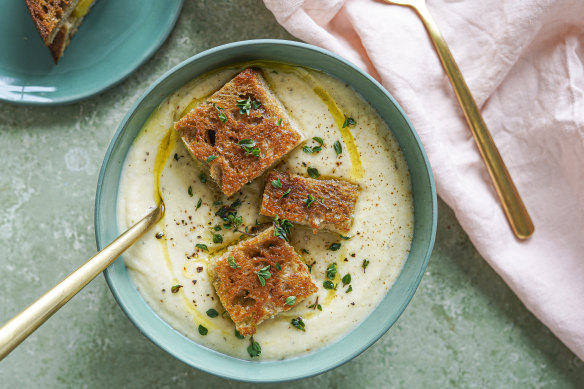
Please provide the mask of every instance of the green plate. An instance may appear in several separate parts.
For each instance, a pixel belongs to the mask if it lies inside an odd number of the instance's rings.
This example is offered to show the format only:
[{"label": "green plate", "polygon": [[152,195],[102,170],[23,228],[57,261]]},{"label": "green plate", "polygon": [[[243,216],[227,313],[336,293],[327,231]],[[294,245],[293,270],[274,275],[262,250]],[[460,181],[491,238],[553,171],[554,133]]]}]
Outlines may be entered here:
[{"label": "green plate", "polygon": [[209,71],[229,64],[253,60],[270,60],[310,67],[326,72],[349,84],[368,101],[388,124],[401,146],[411,175],[415,216],[414,235],[411,250],[403,269],[394,285],[373,312],[353,330],[334,343],[306,355],[279,361],[247,361],[222,354],[195,343],[172,328],[153,312],[132,284],[123,261],[119,259],[105,271],[105,277],[115,298],[130,319],[153,342],[186,364],[225,378],[256,382],[271,382],[292,380],[319,374],[345,363],[362,352],[386,332],[402,313],[412,297],[425,271],[434,242],[437,219],[436,193],[430,166],[416,132],[398,104],[383,87],[363,71],[340,57],[320,48],[302,43],[274,40],[259,40],[232,43],[203,52],[174,67],[157,81],[142,95],[124,118],[107,151],[98,182],[95,211],[95,227],[98,250],[118,236],[116,206],[121,170],[129,148],[149,116],[165,97],[192,79]]},{"label": "green plate", "polygon": [[170,33],[179,15],[184,0],[97,0],[65,52],[58,65],[54,64],[50,55],[35,27],[24,0],[0,0],[0,100],[18,104],[51,105],[75,102],[93,95],[120,82],[155,53]]}]

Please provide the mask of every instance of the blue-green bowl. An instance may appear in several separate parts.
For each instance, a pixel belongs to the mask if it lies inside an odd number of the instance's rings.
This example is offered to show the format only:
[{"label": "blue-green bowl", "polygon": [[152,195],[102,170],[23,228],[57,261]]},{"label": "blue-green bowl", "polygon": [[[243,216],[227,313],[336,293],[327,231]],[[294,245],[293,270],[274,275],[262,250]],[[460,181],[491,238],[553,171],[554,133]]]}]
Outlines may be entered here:
[{"label": "blue-green bowl", "polygon": [[227,44],[198,54],[176,66],[154,83],[137,101],[123,120],[107,151],[98,181],[95,211],[95,225],[97,245],[100,250],[118,236],[116,209],[121,170],[128,150],[151,112],[171,93],[195,77],[225,65],[252,60],[269,60],[304,66],[323,71],[349,84],[371,104],[386,122],[400,144],[410,171],[414,201],[415,222],[413,242],[410,253],[402,271],[392,288],[372,313],[357,327],[334,343],[306,355],[285,360],[261,362],[243,360],[219,353],[194,342],[175,330],[154,313],[137,291],[131,281],[123,261],[119,259],[105,271],[105,277],[114,296],[128,317],[149,339],[176,358],[193,367],[225,378],[255,382],[270,382],[294,380],[319,374],[347,362],[365,350],[384,334],[398,318],[412,298],[426,268],[434,242],[437,219],[437,210],[435,186],[430,166],[417,134],[401,108],[391,95],[376,81],[354,65],[334,54],[314,46],[296,42],[276,40],[256,40]]}]

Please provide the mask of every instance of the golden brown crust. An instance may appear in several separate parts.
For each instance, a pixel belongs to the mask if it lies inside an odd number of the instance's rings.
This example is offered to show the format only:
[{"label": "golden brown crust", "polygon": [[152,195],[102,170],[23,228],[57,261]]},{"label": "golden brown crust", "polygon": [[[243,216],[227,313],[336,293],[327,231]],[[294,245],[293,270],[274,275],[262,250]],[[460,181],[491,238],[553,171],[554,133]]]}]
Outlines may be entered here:
[{"label": "golden brown crust", "polygon": [[[227,196],[231,196],[247,183],[258,177],[268,168],[301,143],[305,139],[277,98],[272,93],[258,70],[248,68],[240,73],[209,98],[206,102],[202,103],[175,124],[175,128],[179,133],[183,141],[194,157],[204,163],[212,156],[218,157],[209,162],[211,176],[219,185],[221,189]],[[236,101],[248,99],[252,102],[256,101],[262,103],[257,109],[251,108],[248,114],[242,114]],[[253,156],[237,143],[250,138],[260,150],[261,156]],[[225,115],[225,122],[220,119],[220,113]]]},{"label": "golden brown crust", "polygon": [[[347,182],[333,179],[327,180],[319,180],[297,176],[292,176],[287,173],[274,170],[267,175],[260,213],[266,216],[272,217],[276,215],[283,219],[287,219],[293,222],[310,225],[315,231],[319,228],[345,233],[350,230],[354,211],[358,196],[359,186]],[[280,180],[281,188],[273,187],[272,180]],[[315,200],[307,207],[308,194]],[[287,190],[291,190],[287,196],[283,197]]]},{"label": "golden brown crust", "polygon": [[77,4],[78,0],[26,0],[26,4],[32,17],[36,27],[44,42],[48,47],[52,42],[61,29],[61,27],[65,21],[69,16]]},{"label": "golden brown crust", "polygon": [[[306,266],[301,260],[290,244],[284,240],[274,236],[274,228],[270,227],[256,237],[239,243],[210,266],[210,271],[216,291],[224,307],[234,322],[238,331],[243,335],[253,335],[256,331],[256,326],[264,320],[272,317],[297,305],[303,300],[317,291],[317,287],[313,282]],[[260,270],[269,265],[270,278],[265,279],[265,286],[262,286],[257,274]],[[229,263],[228,256],[233,257],[238,268],[232,269]],[[296,296],[295,304],[291,305],[286,304],[287,297]]]}]

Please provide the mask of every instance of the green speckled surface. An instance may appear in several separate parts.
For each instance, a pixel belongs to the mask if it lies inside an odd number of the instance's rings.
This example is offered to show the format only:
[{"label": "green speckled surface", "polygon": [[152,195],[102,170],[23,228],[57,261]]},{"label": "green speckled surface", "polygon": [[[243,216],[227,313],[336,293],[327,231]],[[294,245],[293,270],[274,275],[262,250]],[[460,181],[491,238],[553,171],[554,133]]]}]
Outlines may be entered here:
[{"label": "green speckled surface", "polygon": [[[293,39],[276,22],[260,0],[218,1],[187,1],[174,33],[158,53],[126,81],[101,95],[78,104],[60,107],[34,108],[0,104],[0,277],[0,323],[8,320],[94,253],[93,206],[98,172],[109,141],[125,113],[147,86],[172,66],[202,50],[236,40],[260,38]],[[427,272],[412,302],[395,326],[371,348],[351,362],[326,374],[294,383],[295,388],[412,387],[456,387],[579,388],[584,384],[584,364],[530,314],[475,250],[446,205],[440,203],[437,241]],[[213,388],[251,387],[254,385],[227,381],[190,368],[169,356],[144,338],[122,313],[100,276],[0,364],[0,387],[146,387],[175,388],[190,387]],[[263,387],[286,387],[288,383]]]}]

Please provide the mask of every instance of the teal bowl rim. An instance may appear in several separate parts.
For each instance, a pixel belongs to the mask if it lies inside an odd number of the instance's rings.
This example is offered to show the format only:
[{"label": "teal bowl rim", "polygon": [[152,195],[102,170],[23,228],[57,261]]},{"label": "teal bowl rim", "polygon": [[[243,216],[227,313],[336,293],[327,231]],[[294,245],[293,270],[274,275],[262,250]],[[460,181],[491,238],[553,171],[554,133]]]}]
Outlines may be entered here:
[{"label": "teal bowl rim", "polygon": [[[248,382],[284,382],[318,375],[344,364],[360,354],[378,340],[397,320],[411,300],[424,274],[434,245],[437,223],[437,202],[435,185],[430,165],[420,140],[411,123],[395,99],[374,79],[355,65],[339,56],[321,48],[304,43],[282,40],[263,39],[230,43],[204,51],[180,63],[164,74],[146,90],[127,113],[112,139],[104,158],[97,185],[95,208],[95,230],[98,249],[103,249],[115,236],[109,237],[108,242],[104,242],[105,227],[100,210],[107,208],[108,204],[103,203],[104,184],[109,162],[121,143],[121,135],[143,104],[151,112],[168,94],[157,93],[158,88],[164,89],[170,77],[196,62],[212,61],[216,57],[215,68],[230,63],[242,62],[246,59],[234,58],[232,52],[246,52],[252,58],[260,60],[267,57],[252,54],[254,50],[270,49],[300,51],[337,65],[360,78],[360,85],[371,84],[355,90],[373,87],[401,116],[400,120],[407,128],[404,137],[413,151],[408,152],[397,137],[404,152],[415,159],[420,171],[416,177],[412,176],[412,188],[414,197],[415,209],[424,209],[424,215],[430,219],[420,226],[415,215],[412,249],[400,274],[392,287],[376,308],[356,327],[332,343],[307,354],[288,359],[275,361],[248,361],[222,354],[196,343],[172,328],[158,316],[154,312],[141,297],[131,282],[121,257],[103,272],[114,297],[126,315],[143,334],[159,347],[187,365],[220,377]],[[394,298],[398,301],[385,318],[383,310]],[[191,78],[205,73],[209,69],[199,69]],[[130,288],[131,295],[122,294],[121,287]],[[159,100],[154,104],[146,101],[152,95]],[[286,59],[281,62],[296,64],[300,61]],[[359,330],[366,331],[367,336],[359,336]],[[114,216],[116,207],[109,204],[108,211],[114,210]],[[136,306],[128,303],[130,299],[135,299]],[[116,170],[119,184],[120,165]],[[119,276],[126,283],[118,285]],[[411,257],[416,249],[419,255]],[[419,238],[416,231],[425,235]],[[406,158],[411,173],[410,160]],[[415,260],[416,267],[409,266]],[[349,343],[358,345],[348,348]],[[392,293],[398,284],[399,290]],[[124,157],[128,154],[125,148]]]}]

